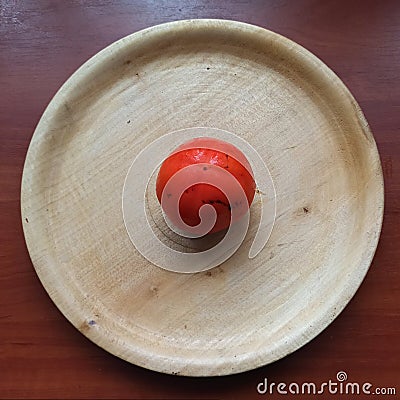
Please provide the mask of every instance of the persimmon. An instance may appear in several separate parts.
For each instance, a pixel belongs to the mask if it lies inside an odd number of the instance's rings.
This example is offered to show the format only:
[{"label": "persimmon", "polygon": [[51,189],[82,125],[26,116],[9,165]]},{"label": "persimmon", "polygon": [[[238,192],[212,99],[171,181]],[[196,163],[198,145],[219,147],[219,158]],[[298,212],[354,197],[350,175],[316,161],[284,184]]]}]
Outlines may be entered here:
[{"label": "persimmon", "polygon": [[[200,223],[199,210],[205,204],[211,204],[215,209],[217,217],[214,225],[208,233],[220,232],[230,226],[232,214],[232,207],[237,207],[236,220],[244,215],[248,210],[253,200],[256,187],[251,167],[244,154],[236,147],[229,143],[215,138],[202,137],[191,140],[180,146],[168,157],[163,161],[158,174],[156,184],[156,195],[166,214],[169,218],[167,202],[179,201],[179,215],[187,225],[194,227]],[[200,175],[206,178],[208,174],[214,174],[217,178],[224,179],[226,184],[226,175],[221,172],[222,168],[234,177],[235,181],[228,179],[231,190],[232,195],[230,203],[222,190],[218,188],[218,184],[214,186],[207,183],[199,183],[199,173],[196,174],[196,182],[191,185],[191,176],[187,176],[186,180],[189,184],[178,200],[176,196],[180,194],[175,192],[173,183],[169,187],[165,204],[161,201],[164,190],[169,180],[179,171],[186,167],[201,164]],[[247,201],[243,201],[243,190]],[[232,222],[236,222],[233,217]]]}]

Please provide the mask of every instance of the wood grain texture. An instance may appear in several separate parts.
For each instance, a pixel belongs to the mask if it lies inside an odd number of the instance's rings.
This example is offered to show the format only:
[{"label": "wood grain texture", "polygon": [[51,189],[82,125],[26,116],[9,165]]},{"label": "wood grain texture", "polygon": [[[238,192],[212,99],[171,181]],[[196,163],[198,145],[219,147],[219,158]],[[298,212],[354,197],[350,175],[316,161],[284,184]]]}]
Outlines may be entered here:
[{"label": "wood grain texture", "polygon": [[[329,69],[303,48],[280,36],[252,25],[220,20],[191,20],[159,25],[122,39],[92,58],[70,78],[53,99],[41,119],[30,144],[22,179],[21,206],[24,231],[30,255],[38,275],[54,302],[78,330],[110,352],[141,366],[175,375],[208,376],[238,373],[270,363],[297,349],[315,336],[333,320],[353,295],[364,277],[376,248],[383,216],[383,178],[376,146],[363,115],[349,92]],[[153,185],[146,186],[154,168],[182,143],[200,135],[212,135],[236,145],[246,154],[246,149],[235,136],[222,136],[223,131],[183,129],[196,126],[217,128],[232,132],[253,147],[268,166],[274,183],[268,184],[268,170],[252,167],[260,193],[253,202],[249,227],[241,229],[247,236],[238,241],[239,249],[228,252],[240,236],[228,232],[221,243],[212,245],[207,254],[185,254],[185,246],[194,247],[193,240],[180,243],[163,221]],[[259,226],[261,201],[273,205],[270,215],[272,235],[258,256],[252,259],[249,250]],[[149,145],[154,146],[140,162],[131,167],[134,159]],[[156,224],[149,230],[143,198]],[[175,274],[169,271],[203,271],[218,266],[206,273]],[[255,154],[247,153],[248,161],[255,163]],[[164,135],[176,130],[169,141]],[[135,245],[130,244],[128,232]]]},{"label": "wood grain texture", "polygon": [[[236,2],[232,3],[188,2],[177,5],[168,2],[156,3],[63,3],[51,2],[15,4],[7,1],[1,4],[0,81],[3,95],[0,100],[1,158],[1,291],[1,397],[146,398],[257,398],[256,385],[266,376],[272,381],[324,381],[334,376],[338,370],[344,370],[355,380],[369,380],[377,386],[394,386],[399,373],[399,331],[397,322],[399,297],[399,243],[400,145],[398,137],[399,115],[399,87],[394,84],[399,78],[399,6],[397,2],[326,2],[322,4],[301,1],[294,4],[283,2]],[[19,189],[23,162],[31,134],[47,103],[61,84],[84,61],[106,45],[131,32],[161,22],[192,17],[218,17],[242,20],[264,26],[283,34],[305,46],[333,68],[349,87],[363,109],[374,133],[382,158],[386,195],[385,219],[382,236],[374,261],[365,281],[350,304],[332,325],[308,345],[290,356],[267,367],[233,377],[198,380],[189,378],[165,376],[138,368],[111,356],[90,343],[66,321],[51,303],[35,275],[24,245],[19,212]]]}]

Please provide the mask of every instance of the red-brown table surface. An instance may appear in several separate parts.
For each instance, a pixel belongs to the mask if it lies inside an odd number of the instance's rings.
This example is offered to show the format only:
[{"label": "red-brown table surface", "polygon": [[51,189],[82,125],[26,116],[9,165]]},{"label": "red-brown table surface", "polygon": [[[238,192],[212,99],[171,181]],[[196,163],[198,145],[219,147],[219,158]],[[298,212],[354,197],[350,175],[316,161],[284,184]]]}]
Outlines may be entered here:
[{"label": "red-brown table surface", "polygon": [[[376,387],[395,387],[400,398],[400,272],[400,59],[400,1],[394,1],[214,1],[210,0],[160,1],[2,1],[0,5],[0,258],[0,398],[129,398],[133,399],[224,398],[310,398],[310,396],[271,395],[259,396],[256,385],[267,377],[270,382],[323,382],[335,378],[338,371],[346,371],[349,382],[370,382]],[[372,128],[381,156],[385,182],[385,215],[382,233],[376,254],[366,278],[353,299],[337,319],[315,339],[296,352],[268,366],[234,376],[211,378],[189,378],[165,375],[143,369],[116,358],[90,342],[67,321],[51,301],[38,280],[25,245],[20,218],[20,183],[25,155],[35,127],[46,106],[62,83],[87,59],[115,40],[143,28],[163,22],[191,18],[221,18],[249,22],[278,32],[308,48],[336,72],[348,86],[360,104]],[[326,394],[317,398],[365,398],[365,396],[335,396]]]}]

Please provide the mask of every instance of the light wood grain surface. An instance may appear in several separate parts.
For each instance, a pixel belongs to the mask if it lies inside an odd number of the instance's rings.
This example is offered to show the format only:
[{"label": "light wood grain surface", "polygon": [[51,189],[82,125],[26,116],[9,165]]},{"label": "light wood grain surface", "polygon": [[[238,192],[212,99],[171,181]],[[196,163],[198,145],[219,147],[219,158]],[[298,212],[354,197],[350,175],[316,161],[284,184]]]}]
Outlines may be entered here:
[{"label": "light wood grain surface", "polygon": [[[219,16],[241,19],[241,15],[247,15],[246,20],[276,30],[305,45],[331,66],[351,89],[365,112],[374,132],[382,157],[387,196],[386,215],[382,239],[373,265],[356,297],[334,323],[311,343],[289,357],[267,367],[237,377],[201,380],[201,385],[195,380],[161,375],[146,371],[114,358],[86,341],[54,308],[36,278],[26,253],[19,223],[18,194],[23,161],[30,135],[47,102],[65,79],[89,56],[119,37],[145,26],[138,22],[134,30],[122,12],[130,11],[142,16],[148,25],[169,20],[174,6],[165,4],[154,13],[155,8],[123,4],[105,7],[87,4],[82,14],[78,5],[58,6],[42,3],[39,7],[26,5],[24,9],[8,4],[2,8],[5,33],[1,46],[9,51],[7,60],[2,56],[2,85],[9,95],[2,98],[1,125],[2,129],[1,178],[6,184],[2,194],[3,219],[2,242],[2,331],[2,365],[8,366],[1,378],[2,392],[5,397],[94,397],[177,398],[197,396],[208,398],[257,397],[256,384],[266,376],[274,381],[322,381],[334,376],[339,369],[345,370],[354,379],[369,379],[382,386],[395,384],[398,373],[398,330],[395,323],[398,312],[397,237],[398,160],[399,148],[395,133],[397,129],[395,107],[398,90],[392,83],[398,74],[398,51],[394,45],[398,39],[398,30],[395,25],[396,3],[387,2],[385,6],[376,8],[373,3],[361,6],[337,3],[311,8],[309,13],[301,12],[312,3],[300,2],[294,7],[287,7],[283,3],[234,5],[227,11],[224,6],[199,8],[188,5],[186,17]],[[87,34],[79,37],[73,25],[86,20]],[[41,57],[49,48],[54,48],[51,59]],[[350,17],[357,9],[358,23],[351,23]],[[63,30],[71,35],[55,34]],[[72,13],[78,18],[64,18]],[[95,29],[101,21],[103,30]],[[30,56],[36,62],[26,63]],[[302,31],[295,27],[302,22]],[[16,38],[11,46],[10,38]]]},{"label": "light wood grain surface", "polygon": [[[189,20],[157,26],[125,38],[104,50],[79,69],[64,85],[50,104],[37,127],[28,152],[22,182],[21,209],[25,235],[33,264],[51,298],[76,328],[105,349],[136,364],[170,374],[202,376],[231,374],[258,367],[281,358],[310,340],[332,321],[352,297],[369,267],[380,233],[383,211],[383,181],[379,157],[374,140],[364,117],[351,95],[332,72],[303,48],[278,35],[251,25],[219,20]],[[218,128],[233,132],[254,147],[270,169],[276,192],[276,221],[269,241],[257,258],[248,258],[249,246],[258,227],[259,202],[255,201],[247,237],[235,254],[210,272],[186,275],[165,271],[147,260],[130,242],[122,217],[121,199],[125,181],[125,204],[139,190],[139,198],[145,198],[145,188],[134,183],[143,177],[139,166],[131,171],[129,192],[125,179],[133,159],[148,145],[171,131],[192,126]],[[133,231],[145,231],[144,209],[135,205],[125,224]],[[170,245],[158,246],[155,238],[145,244],[162,259]],[[188,141],[184,131],[179,131],[175,140]],[[255,173],[261,188],[268,177]],[[150,184],[146,198],[155,198],[155,189]],[[161,157],[157,145],[148,157]],[[162,156],[159,162],[180,143],[176,143]]]}]

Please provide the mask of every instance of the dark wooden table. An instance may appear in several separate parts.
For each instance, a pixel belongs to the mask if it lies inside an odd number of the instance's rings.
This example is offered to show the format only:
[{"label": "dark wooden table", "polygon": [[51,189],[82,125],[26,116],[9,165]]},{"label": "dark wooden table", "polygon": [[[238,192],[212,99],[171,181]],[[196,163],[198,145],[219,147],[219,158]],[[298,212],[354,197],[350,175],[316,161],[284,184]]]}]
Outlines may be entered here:
[{"label": "dark wooden table", "polygon": [[[396,387],[398,397],[400,393],[400,125],[400,1],[259,1],[255,0],[219,1],[206,0],[160,1],[21,1],[1,0],[0,5],[0,310],[0,398],[114,398],[147,399],[220,398],[233,399],[262,398],[257,392],[257,384],[267,378],[271,382],[321,382],[335,379],[338,370],[346,371],[349,382],[370,382],[376,387]],[[381,239],[369,273],[356,295],[341,315],[313,341],[293,354],[269,366],[235,376],[216,378],[187,378],[163,375],[131,365],[96,347],[67,322],[50,300],[37,278],[24,243],[19,208],[20,183],[25,154],[35,127],[47,104],[60,86],[78,66],[105,46],[130,33],[155,24],[180,19],[209,17],[239,20],[262,26],[285,35],[306,47],[328,64],[346,83],[363,109],[375,135],[383,165],[386,198],[385,217]],[[307,398],[312,396],[276,395],[263,398]],[[326,395],[318,398],[366,398],[362,396],[336,396]],[[392,399],[396,396],[381,396]]]}]

